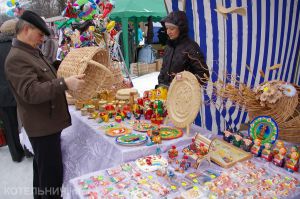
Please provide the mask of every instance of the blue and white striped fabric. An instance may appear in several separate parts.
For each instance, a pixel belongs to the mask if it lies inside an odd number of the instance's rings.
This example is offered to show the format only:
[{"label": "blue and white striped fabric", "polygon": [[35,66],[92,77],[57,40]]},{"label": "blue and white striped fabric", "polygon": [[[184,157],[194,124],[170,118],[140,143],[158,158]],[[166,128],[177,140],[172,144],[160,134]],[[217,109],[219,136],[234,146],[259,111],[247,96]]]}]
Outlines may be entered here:
[{"label": "blue and white striped fabric", "polygon": [[[281,80],[295,83],[300,85],[300,72],[298,59],[300,43],[299,39],[300,31],[299,15],[300,13],[300,4],[299,0],[186,0],[186,6],[182,5],[183,0],[166,0],[167,8],[169,12],[175,10],[180,10],[185,7],[187,15],[189,19],[190,35],[199,44],[202,51],[206,57],[207,63],[213,72],[211,76],[212,81],[216,81],[218,77],[225,80],[224,73],[239,76],[241,81],[252,87],[257,85],[267,80]],[[225,129],[230,128],[235,130],[239,128],[240,124],[248,120],[246,111],[231,106],[231,102],[227,101],[225,107],[218,107],[214,105],[202,105],[198,116],[195,122],[199,125],[215,132],[219,132]],[[228,14],[226,19],[215,11],[217,5],[221,5],[226,8],[231,7],[245,7],[247,11],[247,16],[242,16],[235,14]],[[279,63],[283,65],[280,69],[271,71],[267,70],[268,67]],[[204,101],[210,99],[212,93],[206,93],[203,97]],[[265,78],[261,77],[260,72],[261,69],[265,74]],[[251,68],[252,74],[246,67],[247,64]],[[216,104],[221,104],[219,98]]]}]

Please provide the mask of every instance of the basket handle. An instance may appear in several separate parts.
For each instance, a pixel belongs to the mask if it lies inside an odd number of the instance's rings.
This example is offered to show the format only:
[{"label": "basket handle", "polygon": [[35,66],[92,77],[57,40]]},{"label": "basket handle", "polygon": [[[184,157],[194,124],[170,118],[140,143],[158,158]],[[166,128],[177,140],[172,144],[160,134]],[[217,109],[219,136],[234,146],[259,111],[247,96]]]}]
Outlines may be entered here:
[{"label": "basket handle", "polygon": [[109,72],[109,75],[113,76],[111,75],[113,75],[111,71],[106,67],[100,63],[97,62],[93,60],[89,60],[88,63],[89,64],[93,65],[107,72],[108,74]]}]

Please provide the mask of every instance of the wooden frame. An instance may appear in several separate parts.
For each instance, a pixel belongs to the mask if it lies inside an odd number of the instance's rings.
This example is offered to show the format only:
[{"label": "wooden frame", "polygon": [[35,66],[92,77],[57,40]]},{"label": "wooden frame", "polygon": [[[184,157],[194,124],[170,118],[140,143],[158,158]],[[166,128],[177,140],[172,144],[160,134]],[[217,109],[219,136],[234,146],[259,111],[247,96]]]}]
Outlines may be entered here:
[{"label": "wooden frame", "polygon": [[232,145],[220,139],[216,138],[212,140],[210,145],[209,148],[210,159],[214,162],[221,166],[221,167],[228,168],[232,166],[236,163],[242,161],[252,158],[252,154],[244,151],[243,150]]}]

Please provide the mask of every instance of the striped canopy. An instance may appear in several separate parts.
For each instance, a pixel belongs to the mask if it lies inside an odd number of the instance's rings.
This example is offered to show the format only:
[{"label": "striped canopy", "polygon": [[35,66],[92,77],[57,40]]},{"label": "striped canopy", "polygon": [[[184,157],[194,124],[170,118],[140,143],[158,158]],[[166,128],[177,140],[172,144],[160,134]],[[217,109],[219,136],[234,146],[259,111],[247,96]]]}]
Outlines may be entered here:
[{"label": "striped canopy", "polygon": [[[212,81],[216,81],[218,77],[224,80],[224,71],[228,74],[239,76],[241,81],[252,87],[269,80],[281,80],[295,83],[300,85],[300,71],[298,62],[300,42],[299,43],[300,29],[299,19],[300,9],[300,2],[297,0],[197,0],[166,0],[168,11],[185,9],[189,19],[190,35],[199,45],[206,58],[208,66],[211,68],[212,73],[211,77]],[[247,113],[243,108],[240,112],[238,108],[233,107],[231,102],[227,101],[226,106],[216,107],[213,105],[203,105],[196,120],[197,124],[215,132],[219,132],[225,129],[230,128],[235,130],[239,128],[240,124],[247,121]],[[226,8],[233,7],[246,7],[246,16],[234,14],[228,14],[227,19],[222,15],[214,10],[220,5]],[[269,71],[268,68],[276,64],[282,64],[281,68],[277,70]],[[202,97],[206,100],[212,99],[211,93],[207,93]],[[265,72],[265,77],[260,76],[260,71]],[[181,5],[183,1],[186,5]],[[252,73],[247,68],[248,65]]]}]

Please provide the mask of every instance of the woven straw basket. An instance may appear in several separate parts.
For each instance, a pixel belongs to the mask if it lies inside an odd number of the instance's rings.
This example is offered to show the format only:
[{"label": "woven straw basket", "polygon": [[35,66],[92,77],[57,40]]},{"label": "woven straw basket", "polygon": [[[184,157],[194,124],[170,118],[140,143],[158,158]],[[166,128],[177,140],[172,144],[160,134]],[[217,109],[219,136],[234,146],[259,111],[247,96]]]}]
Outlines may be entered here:
[{"label": "woven straw basket", "polygon": [[108,68],[112,73],[113,85],[109,82],[107,83],[110,83],[106,85],[104,84],[98,89],[98,93],[100,93],[104,91],[110,90],[113,94],[116,94],[119,89],[130,88],[133,86],[127,82],[126,84],[125,80],[123,74],[122,74],[120,62],[110,62],[110,64]]},{"label": "woven straw basket", "polygon": [[298,95],[295,95],[292,99],[287,97],[282,97],[276,104],[275,108],[273,108],[271,112],[271,110],[264,110],[262,109],[258,111],[254,111],[250,109],[248,110],[250,120],[254,119],[255,117],[264,115],[272,117],[277,123],[279,127],[279,139],[294,143],[300,143],[300,113],[299,115],[300,109],[300,87],[295,85],[294,85],[298,92]]},{"label": "woven straw basket", "polygon": [[76,99],[80,100],[84,100],[89,99],[96,95],[96,93],[103,85],[107,86],[113,84],[112,72],[108,69],[109,63],[110,65],[109,58],[109,52],[105,49],[101,49],[97,47],[85,47],[71,50],[62,62],[59,68],[58,72],[58,76],[66,78],[74,75],[85,74],[84,81],[85,79],[85,87],[80,91],[72,92],[74,91],[68,91],[69,94]]}]

